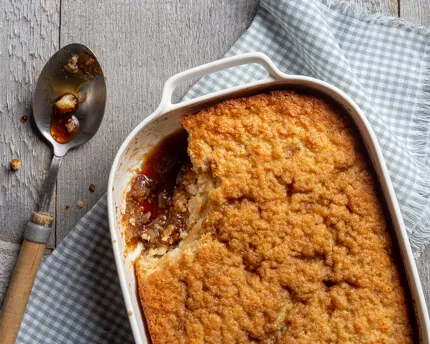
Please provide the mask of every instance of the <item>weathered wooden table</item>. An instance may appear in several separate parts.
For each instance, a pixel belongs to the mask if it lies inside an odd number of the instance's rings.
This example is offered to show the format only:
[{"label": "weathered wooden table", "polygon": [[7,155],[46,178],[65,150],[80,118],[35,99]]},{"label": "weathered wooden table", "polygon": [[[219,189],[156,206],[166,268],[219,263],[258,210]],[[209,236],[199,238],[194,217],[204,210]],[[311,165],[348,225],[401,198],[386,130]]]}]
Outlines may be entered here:
[{"label": "weathered wooden table", "polygon": [[[18,249],[24,224],[34,208],[51,159],[51,150],[34,132],[30,120],[22,124],[22,116],[31,117],[31,98],[37,78],[44,64],[59,47],[74,42],[80,42],[89,46],[100,59],[107,77],[108,103],[104,121],[98,133],[89,143],[67,154],[58,179],[53,209],[55,216],[54,231],[46,252],[47,256],[77,222],[105,192],[109,170],[115,154],[124,138],[141,120],[155,109],[159,102],[163,83],[170,76],[181,71],[221,57],[249,25],[258,6],[258,0],[132,0],[128,1],[64,0],[36,0],[26,1],[0,0],[0,148],[2,164],[0,177],[0,301],[3,296]],[[349,0],[387,14],[430,26],[430,0]],[[417,262],[428,303],[430,306],[430,246]],[[21,158],[23,162],[22,170],[16,173],[9,172],[9,164],[13,158]],[[86,202],[83,208],[77,208],[77,200]],[[97,186],[94,194],[89,191],[89,184]]]}]

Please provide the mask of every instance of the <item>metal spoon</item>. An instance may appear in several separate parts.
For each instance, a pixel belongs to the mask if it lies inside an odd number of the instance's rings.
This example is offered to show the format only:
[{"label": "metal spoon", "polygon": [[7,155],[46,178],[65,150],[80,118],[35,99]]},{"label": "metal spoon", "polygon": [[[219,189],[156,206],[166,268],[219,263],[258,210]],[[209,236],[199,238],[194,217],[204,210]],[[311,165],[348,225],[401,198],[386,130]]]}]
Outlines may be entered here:
[{"label": "metal spoon", "polygon": [[[102,70],[94,54],[86,46],[79,44],[71,44],[61,49],[53,55],[44,67],[39,78],[33,98],[33,114],[35,123],[40,132],[52,146],[54,154],[45,184],[40,197],[37,212],[34,212],[24,231],[24,238],[11,280],[0,315],[0,331],[3,343],[15,343],[19,328],[43,252],[50,235],[53,217],[49,215],[49,209],[60,165],[64,156],[69,150],[90,140],[98,130],[103,118],[106,101],[106,86]],[[67,93],[72,93],[80,102],[73,114],[79,121],[79,129],[76,135],[67,143],[58,143],[54,137],[51,125],[55,115],[54,105],[57,99]],[[76,68],[71,69],[67,66],[69,62],[77,58]]]}]

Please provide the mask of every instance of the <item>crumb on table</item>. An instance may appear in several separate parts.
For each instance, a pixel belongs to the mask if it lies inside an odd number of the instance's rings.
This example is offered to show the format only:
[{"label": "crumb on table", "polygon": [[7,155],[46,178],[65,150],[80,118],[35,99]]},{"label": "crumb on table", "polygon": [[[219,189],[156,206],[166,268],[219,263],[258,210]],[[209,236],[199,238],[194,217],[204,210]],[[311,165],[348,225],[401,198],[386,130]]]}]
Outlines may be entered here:
[{"label": "crumb on table", "polygon": [[21,169],[22,165],[22,160],[20,159],[13,159],[11,162],[11,168],[13,171],[17,171]]},{"label": "crumb on table", "polygon": [[83,201],[79,200],[77,203],[78,208],[83,208],[83,207],[85,203]]}]

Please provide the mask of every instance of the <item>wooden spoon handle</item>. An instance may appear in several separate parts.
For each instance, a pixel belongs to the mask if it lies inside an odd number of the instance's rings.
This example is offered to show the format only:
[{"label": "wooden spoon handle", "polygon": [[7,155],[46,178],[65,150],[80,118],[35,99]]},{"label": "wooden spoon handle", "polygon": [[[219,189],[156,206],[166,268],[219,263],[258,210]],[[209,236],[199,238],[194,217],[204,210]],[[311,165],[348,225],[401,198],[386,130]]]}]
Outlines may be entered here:
[{"label": "wooden spoon handle", "polygon": [[47,245],[24,240],[20,250],[14,270],[3,305],[0,315],[0,344],[14,344],[20,327],[21,323],[37,272],[43,256],[44,248]]},{"label": "wooden spoon handle", "polygon": [[14,344],[17,336],[37,272],[42,259],[45,247],[50,235],[53,218],[46,212],[33,213],[32,220],[28,222],[24,231],[24,238],[15,266],[0,314],[0,344]]}]

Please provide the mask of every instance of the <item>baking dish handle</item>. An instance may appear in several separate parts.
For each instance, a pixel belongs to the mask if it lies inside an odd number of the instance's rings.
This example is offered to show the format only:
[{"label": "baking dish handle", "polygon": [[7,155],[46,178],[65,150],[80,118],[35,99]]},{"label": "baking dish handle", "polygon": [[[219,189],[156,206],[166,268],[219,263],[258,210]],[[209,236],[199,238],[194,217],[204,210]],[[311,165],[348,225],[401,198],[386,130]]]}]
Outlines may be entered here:
[{"label": "baking dish handle", "polygon": [[271,80],[269,81],[278,80],[284,78],[283,74],[264,53],[257,52],[250,53],[246,53],[226,58],[205,64],[188,70],[177,74],[169,78],[164,85],[161,103],[164,107],[171,108],[175,105],[172,102],[172,94],[176,87],[185,82],[202,77],[206,75],[226,69],[246,64],[256,63],[264,67],[269,74],[269,78],[264,80]]}]

